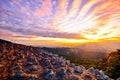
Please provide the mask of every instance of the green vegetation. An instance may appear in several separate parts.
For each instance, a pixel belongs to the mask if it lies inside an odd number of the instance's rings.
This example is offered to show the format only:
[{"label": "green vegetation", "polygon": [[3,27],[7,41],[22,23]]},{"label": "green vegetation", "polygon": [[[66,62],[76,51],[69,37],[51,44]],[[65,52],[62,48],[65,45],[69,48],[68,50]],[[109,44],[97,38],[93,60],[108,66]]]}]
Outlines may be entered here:
[{"label": "green vegetation", "polygon": [[97,68],[102,70],[110,77],[114,79],[118,78],[119,76],[120,78],[120,50],[115,51],[117,52],[111,52],[108,57],[98,62],[100,63],[97,64]]},{"label": "green vegetation", "polygon": [[76,64],[77,65],[82,65],[86,67],[87,68],[92,67],[96,68],[97,61],[93,60],[87,60],[83,59],[85,60],[82,59],[82,60],[78,58],[66,56],[63,56],[64,58],[71,61],[71,62]]}]

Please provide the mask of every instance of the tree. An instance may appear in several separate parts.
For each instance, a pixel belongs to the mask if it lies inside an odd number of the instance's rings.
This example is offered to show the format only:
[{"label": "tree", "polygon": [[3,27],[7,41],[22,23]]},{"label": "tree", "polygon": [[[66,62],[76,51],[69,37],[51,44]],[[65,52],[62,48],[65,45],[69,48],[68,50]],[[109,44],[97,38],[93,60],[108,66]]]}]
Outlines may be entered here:
[{"label": "tree", "polygon": [[120,77],[120,49],[119,49],[115,52],[111,52],[108,57],[102,60],[98,63],[97,68],[102,69],[104,71],[106,71],[104,72],[112,78],[115,79],[119,77]]}]

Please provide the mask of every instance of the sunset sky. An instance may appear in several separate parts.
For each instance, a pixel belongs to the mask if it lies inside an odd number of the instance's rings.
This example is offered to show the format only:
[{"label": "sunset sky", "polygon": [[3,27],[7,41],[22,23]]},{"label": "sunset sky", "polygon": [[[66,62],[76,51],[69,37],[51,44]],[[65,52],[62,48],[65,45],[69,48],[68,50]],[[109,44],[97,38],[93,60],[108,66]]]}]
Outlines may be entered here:
[{"label": "sunset sky", "polygon": [[120,42],[120,0],[0,0],[0,38],[3,39],[12,41],[24,44],[39,46],[75,46],[83,43],[94,42],[106,42],[104,41]]}]

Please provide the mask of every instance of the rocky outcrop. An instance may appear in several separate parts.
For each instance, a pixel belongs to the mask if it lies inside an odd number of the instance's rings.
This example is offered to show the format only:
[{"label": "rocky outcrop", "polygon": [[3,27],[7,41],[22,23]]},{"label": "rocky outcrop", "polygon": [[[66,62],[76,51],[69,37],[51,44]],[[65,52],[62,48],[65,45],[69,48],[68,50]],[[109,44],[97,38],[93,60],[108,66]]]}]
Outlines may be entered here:
[{"label": "rocky outcrop", "polygon": [[105,75],[103,71],[92,68],[87,69],[83,66],[77,66],[73,63],[70,63],[70,61],[65,59],[62,57],[60,57],[56,54],[49,53],[37,47],[26,46],[17,44],[10,43],[12,44],[2,43],[0,43],[0,80],[110,80],[110,78],[106,75]]}]

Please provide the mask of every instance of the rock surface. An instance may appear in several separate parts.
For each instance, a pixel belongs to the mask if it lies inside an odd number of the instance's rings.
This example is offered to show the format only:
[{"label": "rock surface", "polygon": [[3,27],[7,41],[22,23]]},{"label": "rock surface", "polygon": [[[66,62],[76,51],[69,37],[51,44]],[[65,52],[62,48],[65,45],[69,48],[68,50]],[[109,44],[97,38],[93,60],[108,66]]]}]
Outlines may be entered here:
[{"label": "rock surface", "polygon": [[71,62],[68,60],[66,60],[62,57],[60,57],[56,54],[49,53],[37,47],[34,47],[17,44],[9,43],[10,44],[6,43],[2,42],[1,44],[0,42],[0,80],[112,80],[106,75],[105,75],[103,71],[99,70],[93,68],[85,69],[85,67],[81,66],[77,66],[73,63],[69,63]]}]

